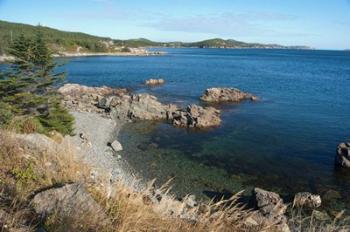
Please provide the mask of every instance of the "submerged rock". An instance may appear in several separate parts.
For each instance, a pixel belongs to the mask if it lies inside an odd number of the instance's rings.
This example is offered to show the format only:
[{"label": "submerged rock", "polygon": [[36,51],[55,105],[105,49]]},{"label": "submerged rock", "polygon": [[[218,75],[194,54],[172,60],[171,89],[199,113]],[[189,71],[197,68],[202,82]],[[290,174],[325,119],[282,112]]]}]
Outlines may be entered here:
[{"label": "submerged rock", "polygon": [[336,158],[335,160],[337,165],[338,165],[345,168],[350,168],[350,142],[346,143],[342,143],[338,145],[337,150]]},{"label": "submerged rock", "polygon": [[322,202],[321,199],[322,198],[318,195],[312,194],[308,192],[300,192],[302,193],[297,193],[294,198],[293,205],[293,207],[305,207],[313,209],[316,208],[320,207]]},{"label": "submerged rock", "polygon": [[153,86],[156,85],[161,85],[165,83],[165,80],[163,79],[148,79],[150,80],[146,80],[145,83],[147,85]]},{"label": "submerged rock", "polygon": [[204,93],[200,98],[200,99],[204,101],[213,103],[228,102],[239,102],[243,100],[253,100],[253,101],[257,100],[257,97],[251,94],[243,92],[238,89],[234,88],[208,88]]}]

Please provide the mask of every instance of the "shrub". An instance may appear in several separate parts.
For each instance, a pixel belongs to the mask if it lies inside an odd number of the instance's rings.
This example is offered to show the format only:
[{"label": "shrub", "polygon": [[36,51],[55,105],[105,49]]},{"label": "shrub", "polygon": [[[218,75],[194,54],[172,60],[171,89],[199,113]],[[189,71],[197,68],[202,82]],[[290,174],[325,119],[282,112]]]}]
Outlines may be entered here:
[{"label": "shrub", "polygon": [[51,105],[48,115],[41,115],[37,117],[42,126],[45,128],[45,132],[46,134],[51,131],[56,131],[64,135],[73,135],[74,129],[73,130],[74,120],[74,116],[70,115],[68,111],[61,106],[59,102],[56,102]]}]

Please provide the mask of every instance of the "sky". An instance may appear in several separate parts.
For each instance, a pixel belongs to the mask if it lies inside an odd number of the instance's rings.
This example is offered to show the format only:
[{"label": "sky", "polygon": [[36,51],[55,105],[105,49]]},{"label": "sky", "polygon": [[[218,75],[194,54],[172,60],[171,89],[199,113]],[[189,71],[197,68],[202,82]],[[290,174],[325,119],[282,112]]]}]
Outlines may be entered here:
[{"label": "sky", "polygon": [[39,24],[63,30],[84,32],[95,35],[110,37],[116,39],[145,38],[157,41],[197,41],[212,38],[234,39],[246,42],[273,43],[285,45],[305,45],[320,49],[350,49],[350,0],[141,0],[0,0],[0,20],[38,25]]}]

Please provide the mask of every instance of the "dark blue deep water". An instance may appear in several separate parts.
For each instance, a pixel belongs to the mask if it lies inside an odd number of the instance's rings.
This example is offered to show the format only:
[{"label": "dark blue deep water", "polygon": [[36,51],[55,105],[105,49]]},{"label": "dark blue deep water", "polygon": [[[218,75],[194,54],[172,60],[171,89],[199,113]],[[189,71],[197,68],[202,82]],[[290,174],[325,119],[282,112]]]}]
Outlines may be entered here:
[{"label": "dark blue deep water", "polygon": [[[150,178],[157,178],[163,181],[173,177],[175,186],[181,193],[192,192],[209,195],[214,192],[232,192],[257,186],[277,191],[287,198],[297,191],[309,191],[321,194],[330,205],[350,206],[350,171],[339,170],[334,167],[335,150],[339,143],[350,139],[350,52],[337,51],[266,50],[186,49],[168,49],[166,56],[150,57],[103,57],[73,58],[64,66],[68,73],[68,81],[93,86],[106,85],[120,87],[127,87],[139,92],[148,92],[154,94],[163,102],[175,102],[182,105],[190,103],[200,103],[198,98],[207,87],[235,87],[259,96],[260,101],[221,105],[223,122],[221,127],[205,131],[194,131],[174,128],[164,123],[137,123],[127,126],[119,137],[125,145],[125,156],[132,166]],[[166,81],[166,85],[155,88],[147,88],[141,83],[152,77],[163,77]]]}]

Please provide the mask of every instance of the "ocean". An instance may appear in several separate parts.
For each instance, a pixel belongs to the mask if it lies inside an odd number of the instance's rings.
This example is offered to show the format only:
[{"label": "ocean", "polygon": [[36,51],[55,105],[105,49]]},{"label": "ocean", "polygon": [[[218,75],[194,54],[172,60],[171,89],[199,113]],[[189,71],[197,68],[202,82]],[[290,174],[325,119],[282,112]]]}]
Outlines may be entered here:
[{"label": "ocean", "polygon": [[[182,196],[190,192],[208,198],[221,194],[228,195],[243,189],[249,194],[250,189],[256,186],[277,192],[289,200],[295,192],[308,191],[319,194],[324,198],[324,207],[339,208],[350,208],[350,170],[343,170],[335,167],[334,161],[337,144],[350,140],[350,51],[289,50],[239,49],[159,49],[168,53],[163,56],[139,57],[79,57],[68,59],[63,59],[68,76],[66,81],[92,86],[126,87],[136,92],[145,92],[155,95],[162,102],[172,102],[184,107],[191,103],[206,105],[198,99],[206,88],[215,87],[235,87],[258,96],[260,100],[256,102],[249,101],[238,104],[224,104],[214,106],[221,109],[223,124],[219,127],[206,130],[188,130],[174,127],[162,122],[140,122],[129,124],[120,132],[119,139],[124,146],[123,156],[134,169],[147,179],[156,178],[159,185],[172,178],[173,191]],[[143,84],[146,79],[155,77],[166,79],[166,85],[150,88]]]}]

